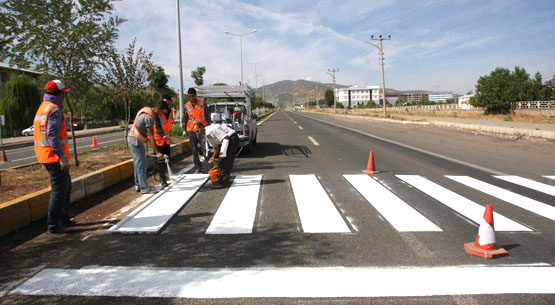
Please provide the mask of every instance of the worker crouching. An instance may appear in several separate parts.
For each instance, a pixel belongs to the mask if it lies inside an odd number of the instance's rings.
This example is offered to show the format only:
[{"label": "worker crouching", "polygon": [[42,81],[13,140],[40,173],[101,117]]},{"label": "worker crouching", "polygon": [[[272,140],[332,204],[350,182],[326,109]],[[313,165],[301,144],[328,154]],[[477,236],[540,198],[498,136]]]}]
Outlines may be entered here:
[{"label": "worker crouching", "polygon": [[208,163],[211,167],[219,156],[217,167],[219,174],[219,181],[214,184],[218,186],[226,187],[230,184],[231,172],[234,162],[236,153],[239,146],[239,139],[235,131],[224,124],[212,124],[206,127],[201,122],[194,125],[194,132],[200,136],[205,136],[208,143],[213,149],[213,153]]}]

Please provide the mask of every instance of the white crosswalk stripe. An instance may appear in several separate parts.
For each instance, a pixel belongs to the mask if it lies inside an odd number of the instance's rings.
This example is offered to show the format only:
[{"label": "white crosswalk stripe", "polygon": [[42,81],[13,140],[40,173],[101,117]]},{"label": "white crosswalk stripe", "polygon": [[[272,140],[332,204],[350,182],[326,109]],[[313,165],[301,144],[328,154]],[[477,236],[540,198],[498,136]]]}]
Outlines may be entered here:
[{"label": "white crosswalk stripe", "polygon": [[302,228],[305,233],[350,233],[351,231],[328,196],[315,175],[289,175],[290,180],[302,225]]},{"label": "white crosswalk stripe", "polygon": [[445,176],[448,178],[468,186],[495,197],[544,217],[555,220],[555,207],[546,204],[541,202],[501,188],[468,176]]},{"label": "white crosswalk stripe", "polygon": [[551,186],[547,184],[542,183],[529,179],[517,176],[493,176],[495,177],[506,181],[533,189],[537,191],[545,193],[550,195],[555,196],[555,186]]},{"label": "white crosswalk stripe", "polygon": [[262,178],[262,175],[256,175],[252,176],[237,176],[234,180],[205,234],[247,234],[252,233],[258,203],[259,191]]},{"label": "white crosswalk stripe", "polygon": [[430,231],[443,231],[441,229],[417,211],[378,182],[367,175],[343,175],[361,194],[364,198],[376,208],[381,215],[387,219],[394,228],[401,232]]},{"label": "white crosswalk stripe", "polygon": [[[454,210],[462,215],[478,224],[482,221],[484,211],[484,207],[437,184],[423,177],[416,175],[397,175],[397,177],[417,188],[423,192]],[[532,230],[494,211],[495,227],[495,231],[532,231]]]},{"label": "white crosswalk stripe", "polygon": [[555,180],[555,176],[549,176],[545,175],[547,176],[542,176],[544,177]]}]

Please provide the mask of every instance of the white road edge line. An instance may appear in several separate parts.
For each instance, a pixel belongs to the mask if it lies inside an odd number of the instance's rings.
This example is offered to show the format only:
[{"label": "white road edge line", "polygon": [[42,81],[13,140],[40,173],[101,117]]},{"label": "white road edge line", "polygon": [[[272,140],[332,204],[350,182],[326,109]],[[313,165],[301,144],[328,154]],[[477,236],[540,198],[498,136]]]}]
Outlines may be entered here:
[{"label": "white road edge line", "polygon": [[301,130],[302,130],[304,129],[300,126],[297,127]]}]

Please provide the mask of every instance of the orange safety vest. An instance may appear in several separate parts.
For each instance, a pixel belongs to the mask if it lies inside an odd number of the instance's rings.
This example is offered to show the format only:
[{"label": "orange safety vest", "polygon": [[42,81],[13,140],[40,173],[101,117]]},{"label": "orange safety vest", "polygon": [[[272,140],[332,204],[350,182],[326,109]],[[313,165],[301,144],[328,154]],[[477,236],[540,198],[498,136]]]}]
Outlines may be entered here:
[{"label": "orange safety vest", "polygon": [[[172,128],[173,120],[173,107],[170,112],[167,116],[161,117],[159,117],[162,127],[162,132],[164,135],[170,133]],[[164,140],[162,136],[158,134],[156,124],[154,126],[154,137],[157,146],[163,146],[164,144],[165,143],[170,144],[170,140]]]},{"label": "orange safety vest", "polygon": [[204,100],[197,99],[197,102],[195,106],[192,105],[191,101],[187,102],[186,106],[188,115],[188,119],[186,127],[186,131],[193,131],[193,126],[199,122],[200,122],[205,126],[207,126],[207,123],[204,110]]},{"label": "orange safety vest", "polygon": [[[49,101],[43,101],[36,113],[34,120],[34,148],[37,159],[39,163],[54,163],[59,161],[58,157],[54,152],[48,140],[48,136],[47,132],[48,128],[48,116],[52,110],[60,107]],[[66,128],[66,122],[62,112],[62,124],[59,133],[59,140],[66,156],[69,160],[69,153],[68,138]]]},{"label": "orange safety vest", "polygon": [[149,140],[149,135],[144,135],[140,133],[136,126],[138,119],[141,114],[145,113],[151,116],[154,121],[154,116],[152,110],[152,108],[148,107],[142,107],[144,108],[140,109],[136,116],[133,124],[131,128],[130,127],[130,132],[139,142],[144,143],[145,143],[148,138]]}]

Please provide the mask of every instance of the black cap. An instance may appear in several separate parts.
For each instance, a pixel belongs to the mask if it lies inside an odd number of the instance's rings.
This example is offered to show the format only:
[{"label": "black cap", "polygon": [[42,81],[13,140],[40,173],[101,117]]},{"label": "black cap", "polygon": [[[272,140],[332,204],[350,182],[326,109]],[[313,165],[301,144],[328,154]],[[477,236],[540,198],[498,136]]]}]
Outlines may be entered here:
[{"label": "black cap", "polygon": [[196,90],[193,88],[189,88],[188,90],[188,94],[196,94]]}]

